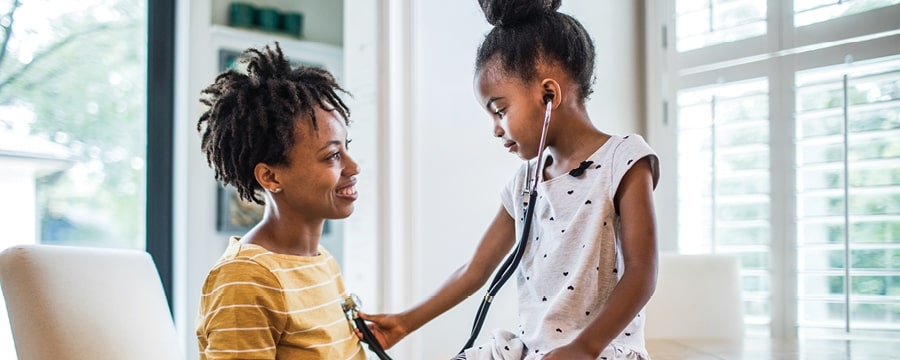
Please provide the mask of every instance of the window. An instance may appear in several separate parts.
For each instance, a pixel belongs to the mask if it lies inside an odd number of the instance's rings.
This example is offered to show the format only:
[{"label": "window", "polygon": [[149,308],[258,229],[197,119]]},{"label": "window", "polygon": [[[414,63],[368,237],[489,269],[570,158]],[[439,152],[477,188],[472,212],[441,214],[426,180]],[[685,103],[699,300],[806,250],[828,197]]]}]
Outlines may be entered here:
[{"label": "window", "polygon": [[872,10],[895,4],[900,4],[900,0],[794,0],[794,22],[796,26],[803,26],[821,22],[844,16]]},{"label": "window", "polygon": [[900,57],[850,67],[840,66],[799,72],[796,78],[797,216],[799,325],[812,328],[863,330],[900,330],[900,220]]},{"label": "window", "polygon": [[719,43],[734,41],[764,34],[766,30],[766,5],[765,1],[743,0],[683,0],[677,2],[677,44],[679,51],[687,51]]},{"label": "window", "polygon": [[680,242],[681,250],[688,253],[726,253],[740,255],[744,270],[742,274],[748,324],[769,325],[769,259],[770,246],[769,143],[768,83],[764,78],[698,89],[687,89],[678,93],[678,178],[679,214],[695,214],[678,218],[679,239],[691,239]]},{"label": "window", "polygon": [[23,186],[6,189],[20,201],[4,203],[32,203],[33,211],[19,211],[23,220],[4,228],[13,230],[11,241],[144,248],[145,129],[146,57],[146,5],[139,0],[95,1],[72,2],[36,1],[6,1],[3,54],[0,64],[0,136],[5,137],[3,148],[5,161],[14,162],[20,171],[12,177]]},{"label": "window", "polygon": [[733,253],[741,258],[747,334],[765,336],[852,337],[858,335],[894,338],[900,333],[900,97],[900,5],[899,0],[796,0],[792,2],[721,0],[672,0],[661,3],[654,21],[661,29],[661,51],[649,60],[664,64],[658,72],[650,72],[651,81],[659,81],[662,116],[662,130],[651,140],[659,153],[671,152],[675,173],[670,187],[660,186],[661,197],[673,199],[673,210],[659,209],[662,227],[670,220],[680,253]]},{"label": "window", "polygon": [[[5,234],[0,243],[2,249],[15,244],[35,243],[146,249],[147,137],[147,4],[145,0],[28,1],[0,0],[0,169],[0,195],[4,200],[0,212],[0,222]],[[7,324],[0,328],[0,358],[16,358]]]}]

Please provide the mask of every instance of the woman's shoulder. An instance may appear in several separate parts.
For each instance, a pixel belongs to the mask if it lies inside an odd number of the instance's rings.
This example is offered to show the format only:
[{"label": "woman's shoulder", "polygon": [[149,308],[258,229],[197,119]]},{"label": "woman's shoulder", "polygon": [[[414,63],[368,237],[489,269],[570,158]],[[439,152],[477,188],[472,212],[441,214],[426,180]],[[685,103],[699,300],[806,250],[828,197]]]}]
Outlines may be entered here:
[{"label": "woman's shoulder", "polygon": [[265,261],[260,261],[269,251],[259,246],[241,243],[239,237],[230,237],[228,245],[223,255],[210,271],[210,274],[221,273],[225,273],[238,275],[243,274],[253,276],[270,272],[270,268]]}]

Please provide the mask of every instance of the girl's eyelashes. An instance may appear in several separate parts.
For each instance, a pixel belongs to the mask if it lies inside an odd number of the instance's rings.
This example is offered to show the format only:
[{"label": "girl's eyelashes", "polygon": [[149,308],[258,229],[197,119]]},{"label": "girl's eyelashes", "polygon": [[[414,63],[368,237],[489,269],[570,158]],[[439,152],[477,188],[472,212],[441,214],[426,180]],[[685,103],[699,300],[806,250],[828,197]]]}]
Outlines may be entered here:
[{"label": "girl's eyelashes", "polygon": [[499,109],[494,112],[494,113],[497,117],[502,119],[505,115],[505,109]]}]

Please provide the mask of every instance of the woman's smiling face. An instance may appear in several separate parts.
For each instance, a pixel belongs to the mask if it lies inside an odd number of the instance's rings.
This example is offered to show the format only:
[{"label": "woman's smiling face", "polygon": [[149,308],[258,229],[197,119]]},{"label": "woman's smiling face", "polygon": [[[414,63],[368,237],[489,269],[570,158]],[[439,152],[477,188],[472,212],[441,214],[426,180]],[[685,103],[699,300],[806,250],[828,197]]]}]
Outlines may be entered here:
[{"label": "woman's smiling face", "polygon": [[340,219],[348,217],[354,211],[354,202],[358,196],[356,188],[356,176],[360,170],[358,165],[349,154],[347,128],[343,119],[336,111],[327,111],[317,107],[316,114],[318,129],[314,129],[309,119],[298,119],[294,128],[295,144],[288,152],[286,164],[274,167],[283,189],[281,205],[289,208],[279,210],[301,213],[308,219]]}]

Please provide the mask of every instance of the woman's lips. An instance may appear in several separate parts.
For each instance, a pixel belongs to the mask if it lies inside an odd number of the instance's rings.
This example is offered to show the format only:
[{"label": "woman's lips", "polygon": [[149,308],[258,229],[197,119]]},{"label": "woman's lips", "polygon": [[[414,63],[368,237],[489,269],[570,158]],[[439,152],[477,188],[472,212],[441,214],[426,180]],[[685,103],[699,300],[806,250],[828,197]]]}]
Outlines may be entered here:
[{"label": "woman's lips", "polygon": [[344,198],[351,200],[356,200],[358,197],[358,193],[354,184],[346,187],[340,188],[336,191],[336,193],[339,197]]}]

